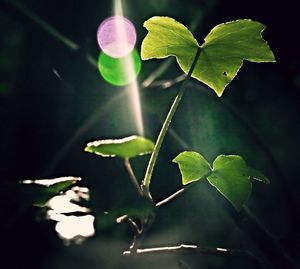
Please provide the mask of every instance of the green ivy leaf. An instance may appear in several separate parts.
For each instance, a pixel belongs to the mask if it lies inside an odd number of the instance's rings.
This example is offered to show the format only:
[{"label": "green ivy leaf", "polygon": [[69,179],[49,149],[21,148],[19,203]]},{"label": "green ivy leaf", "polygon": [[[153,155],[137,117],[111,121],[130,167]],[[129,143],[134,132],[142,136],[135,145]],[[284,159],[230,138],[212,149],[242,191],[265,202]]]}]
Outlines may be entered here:
[{"label": "green ivy leaf", "polygon": [[250,180],[249,171],[248,167],[242,157],[234,155],[219,155],[215,160],[213,164],[213,170],[212,174],[207,177],[209,183],[213,186],[234,206],[237,211],[241,210],[242,207],[249,197],[252,189],[252,184]]},{"label": "green ivy leaf", "polygon": [[85,151],[99,155],[103,157],[120,157],[126,159],[132,158],[138,156],[149,154],[153,151],[154,143],[150,140],[140,136],[132,136],[119,139],[112,139],[100,140],[88,143]]},{"label": "green ivy leaf", "polygon": [[144,26],[149,32],[142,42],[141,53],[141,58],[144,60],[155,58],[165,58],[169,56],[175,56],[182,70],[187,71],[191,66],[196,53],[199,46],[197,41],[192,34],[184,25],[169,17],[163,17],[155,16],[144,22]]},{"label": "green ivy leaf", "polygon": [[237,74],[243,63],[243,60],[247,60],[253,62],[274,62],[275,58],[266,41],[262,38],[261,34],[266,27],[262,24],[255,21],[245,19],[243,20],[238,20],[221,24],[214,27],[204,40],[204,44],[200,47],[203,49],[193,75],[198,79],[214,89],[218,96],[221,96],[225,88],[233,79]]},{"label": "green ivy leaf", "polygon": [[[243,60],[247,60],[253,62],[274,62],[275,58],[266,41],[262,38],[261,34],[264,30],[265,26],[258,22],[246,19],[224,23],[216,26],[211,31],[206,37],[201,47],[201,53],[194,70],[192,76],[212,88],[220,98],[225,88],[233,79],[243,64]],[[189,30],[185,26],[171,18],[167,17],[152,17],[143,24],[149,32],[142,43],[141,56],[143,60],[154,58],[164,58],[170,56],[176,56],[177,61],[182,70],[187,73],[191,66],[199,46],[197,41]]]},{"label": "green ivy leaf", "polygon": [[173,162],[178,163],[179,168],[182,176],[182,184],[185,185],[190,183],[191,182],[201,179],[211,173],[211,169],[210,165],[202,155],[196,152],[190,152],[186,151],[181,153],[174,159],[173,158]]}]

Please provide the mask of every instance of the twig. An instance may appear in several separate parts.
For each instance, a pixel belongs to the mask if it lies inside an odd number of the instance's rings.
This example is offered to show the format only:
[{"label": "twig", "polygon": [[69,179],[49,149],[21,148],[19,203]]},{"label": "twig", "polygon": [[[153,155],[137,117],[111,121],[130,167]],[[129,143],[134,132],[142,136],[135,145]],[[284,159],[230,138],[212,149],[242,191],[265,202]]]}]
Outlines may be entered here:
[{"label": "twig", "polygon": [[186,188],[183,188],[179,190],[174,193],[168,197],[157,203],[156,204],[156,205],[154,206],[159,207],[167,203],[176,198],[186,190]]},{"label": "twig", "polygon": [[124,162],[125,167],[128,173],[132,183],[140,196],[143,196],[143,193],[141,188],[136,177],[131,165],[129,159],[125,159]]},{"label": "twig", "polygon": [[157,203],[156,203],[155,207],[159,207],[166,204],[175,199],[182,194],[191,187],[195,185],[197,183],[201,181],[202,180],[198,180],[198,181],[193,182],[183,188],[182,188],[169,196],[166,198]]},{"label": "twig", "polygon": [[170,67],[174,60],[174,58],[170,58],[165,61],[156,69],[142,82],[142,87],[146,88],[150,86],[156,79],[156,78],[160,76]]},{"label": "twig", "polygon": [[[151,88],[149,87],[153,88],[158,87],[165,89],[169,88],[181,82],[186,78],[186,74],[182,74],[172,79],[166,80],[155,81],[151,83],[151,84],[146,87]],[[144,84],[143,85],[144,87]]]},{"label": "twig", "polygon": [[130,251],[134,251],[138,246],[137,245],[138,238],[139,239],[143,232],[143,228],[140,228],[135,221],[133,221],[128,215],[125,215],[118,217],[116,220],[117,223],[122,223],[126,221],[131,226],[133,233],[133,240],[131,246],[129,247]]},{"label": "twig", "polygon": [[187,190],[193,186],[201,182],[209,176],[213,172],[210,172],[200,178],[196,181],[194,181],[190,183],[183,188],[182,188],[166,198],[159,202],[154,206],[159,207],[166,204],[171,201],[175,199]]},{"label": "twig", "polygon": [[130,250],[122,252],[124,256],[137,255],[147,255],[162,254],[183,253],[206,254],[210,255],[227,256],[240,257],[245,258],[249,260],[254,264],[256,268],[264,268],[262,262],[255,256],[251,252],[243,250],[228,249],[222,248],[215,248],[203,247],[196,245],[188,245],[182,244],[177,246],[160,247],[152,248],[140,248],[133,251]]}]

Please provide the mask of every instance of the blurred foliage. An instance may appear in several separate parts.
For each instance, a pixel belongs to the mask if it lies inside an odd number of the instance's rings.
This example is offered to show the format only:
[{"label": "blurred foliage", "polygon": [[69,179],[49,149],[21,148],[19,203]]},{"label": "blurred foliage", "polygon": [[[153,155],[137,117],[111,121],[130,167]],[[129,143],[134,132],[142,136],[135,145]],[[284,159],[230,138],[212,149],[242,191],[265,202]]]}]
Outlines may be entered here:
[{"label": "blurred foliage", "polygon": [[[99,214],[114,209],[122,213],[124,208],[136,205],[137,196],[120,159],[101,159],[82,151],[87,142],[95,139],[116,138],[136,134],[135,121],[125,89],[108,85],[99,75],[97,69],[86,60],[87,52],[96,60],[99,53],[96,41],[96,29],[101,21],[112,14],[112,1],[20,1],[40,17],[80,46],[80,50],[71,50],[5,1],[0,11],[0,74],[1,166],[1,189],[4,193],[1,205],[2,252],[4,268],[83,268],[177,268],[179,258],[194,268],[253,268],[245,260],[207,256],[168,256],[125,258],[120,255],[128,247],[132,239],[131,229],[125,224],[114,224],[98,231],[96,237],[78,246],[65,247],[55,234],[52,223],[43,221],[36,209],[19,207],[24,199],[12,190],[8,191],[3,186],[28,178],[50,178],[69,174],[82,176],[83,184],[91,189],[90,208],[97,208]],[[183,150],[200,151],[211,163],[220,153],[241,155],[252,166],[264,171],[272,183],[267,187],[256,183],[248,205],[267,228],[279,238],[282,245],[299,263],[299,235],[297,223],[299,223],[299,196],[300,184],[298,179],[299,85],[299,40],[287,41],[287,37],[294,37],[298,30],[298,10],[294,1],[281,2],[267,1],[195,1],[166,0],[156,1],[129,1],[124,1],[125,13],[135,24],[138,34],[138,50],[146,32],[142,25],[144,21],[155,15],[169,16],[188,26],[197,18],[198,23],[193,34],[198,41],[202,40],[211,28],[220,23],[241,18],[251,18],[268,26],[264,36],[276,55],[277,63],[260,65],[247,63],[230,85],[231,90],[224,93],[224,97],[221,101],[208,89],[192,82],[179,108],[172,123],[172,131],[166,137],[166,142],[162,149],[151,186],[154,200],[158,201],[180,188],[181,182],[180,174],[172,160]],[[247,249],[260,256],[261,252],[253,243],[234,223],[223,208],[227,201],[219,197],[209,184],[202,182],[169,205],[157,211],[156,221],[150,231],[144,244],[148,246],[184,243]],[[166,89],[148,87],[140,90],[145,132],[145,136],[155,141],[163,119],[178,89],[177,85]],[[142,63],[142,69],[138,78],[140,83],[161,65],[161,61],[154,60]],[[139,180],[143,177],[148,156],[144,156],[131,162]],[[172,64],[158,79],[169,79],[181,74],[176,64]],[[6,197],[13,198],[17,203],[7,203]]]}]

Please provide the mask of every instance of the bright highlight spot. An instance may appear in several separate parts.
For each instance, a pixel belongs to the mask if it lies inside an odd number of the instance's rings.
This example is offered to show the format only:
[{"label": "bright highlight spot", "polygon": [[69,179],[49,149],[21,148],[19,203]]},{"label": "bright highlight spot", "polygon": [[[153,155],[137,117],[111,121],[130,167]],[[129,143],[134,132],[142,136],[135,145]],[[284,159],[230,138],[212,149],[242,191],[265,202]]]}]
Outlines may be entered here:
[{"label": "bright highlight spot", "polygon": [[108,55],[112,57],[117,58],[123,57],[129,54],[133,49],[135,45],[137,36],[135,28],[131,21],[122,16],[113,16],[104,20],[100,25],[97,32],[97,37],[98,43],[101,49]]},{"label": "bright highlight spot", "polygon": [[59,214],[62,213],[83,212],[87,212],[91,211],[86,207],[82,207],[75,203],[73,202],[79,202],[82,197],[77,194],[74,190],[68,190],[65,194],[57,195],[52,198],[47,202],[47,206],[52,209],[53,209],[54,212]]},{"label": "bright highlight spot", "polygon": [[62,177],[51,179],[45,179],[29,180],[25,180],[20,182],[23,184],[35,184],[42,185],[48,187],[49,187],[55,184],[67,181],[73,181],[73,183],[74,183],[81,180],[81,178],[77,177],[73,177],[69,176],[67,177]]},{"label": "bright highlight spot", "polygon": [[77,237],[90,237],[94,235],[95,231],[93,225],[95,218],[95,217],[91,215],[87,215],[85,216],[65,216],[65,218],[56,224],[55,230],[56,230],[60,237],[67,240],[71,240]]},{"label": "bright highlight spot", "polygon": [[[95,233],[94,225],[95,217],[91,215],[86,213],[90,212],[90,209],[82,206],[78,205],[82,199],[89,200],[89,190],[88,188],[76,186],[62,194],[56,196],[50,199],[47,203],[48,208],[47,215],[48,218],[57,222],[55,229],[61,239],[64,239],[66,244],[70,244],[70,241],[75,241],[75,243],[81,243],[85,238],[93,236]],[[80,216],[68,215],[72,213],[76,214],[80,213],[85,215]]]},{"label": "bright highlight spot", "polygon": [[141,61],[138,53],[135,48],[130,54],[122,58],[113,58],[102,52],[100,53],[98,61],[98,68],[101,75],[107,82],[115,86],[124,86],[135,80],[141,69]]}]

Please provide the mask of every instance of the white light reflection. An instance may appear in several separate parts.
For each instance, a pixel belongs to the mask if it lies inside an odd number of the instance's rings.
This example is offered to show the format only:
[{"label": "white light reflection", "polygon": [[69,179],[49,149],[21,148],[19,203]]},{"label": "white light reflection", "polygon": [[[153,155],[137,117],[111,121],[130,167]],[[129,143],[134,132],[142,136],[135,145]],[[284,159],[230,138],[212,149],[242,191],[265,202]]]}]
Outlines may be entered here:
[{"label": "white light reflection", "polygon": [[93,236],[95,233],[94,225],[95,217],[89,214],[86,214],[82,216],[66,215],[72,213],[86,213],[90,212],[90,208],[83,207],[73,202],[79,202],[83,199],[88,200],[89,198],[89,192],[88,188],[76,186],[62,194],[56,196],[50,199],[47,203],[49,209],[47,212],[47,218],[53,220],[57,222],[55,229],[58,234],[60,238],[64,240],[66,244],[70,244],[71,240],[77,243],[81,243],[85,238]]},{"label": "white light reflection", "polygon": [[48,187],[49,187],[55,184],[67,181],[72,181],[74,183],[81,180],[81,178],[79,177],[75,177],[70,176],[66,177],[62,177],[50,179],[43,179],[29,180],[31,179],[21,181],[22,184],[35,184],[42,185]]},{"label": "white light reflection", "polygon": [[[133,114],[135,118],[135,122],[138,134],[140,135],[144,135],[144,129],[143,124],[141,107],[138,84],[136,78],[134,81],[130,83],[127,87],[132,110]],[[127,57],[123,68],[128,77],[135,77],[134,70],[134,65],[133,61],[131,57]],[[115,24],[117,36],[118,35],[120,35],[121,39],[124,40],[127,38],[126,33],[125,25],[120,21],[116,21],[116,26]],[[122,0],[114,0],[114,15],[119,16],[123,16],[123,11]]]},{"label": "white light reflection", "polygon": [[82,242],[84,238],[93,236],[95,234],[95,230],[93,225],[95,218],[94,216],[90,215],[86,215],[84,216],[67,216],[63,219],[57,223],[55,229],[56,231],[62,239],[69,240],[74,240],[75,238],[75,242],[78,243]]}]

